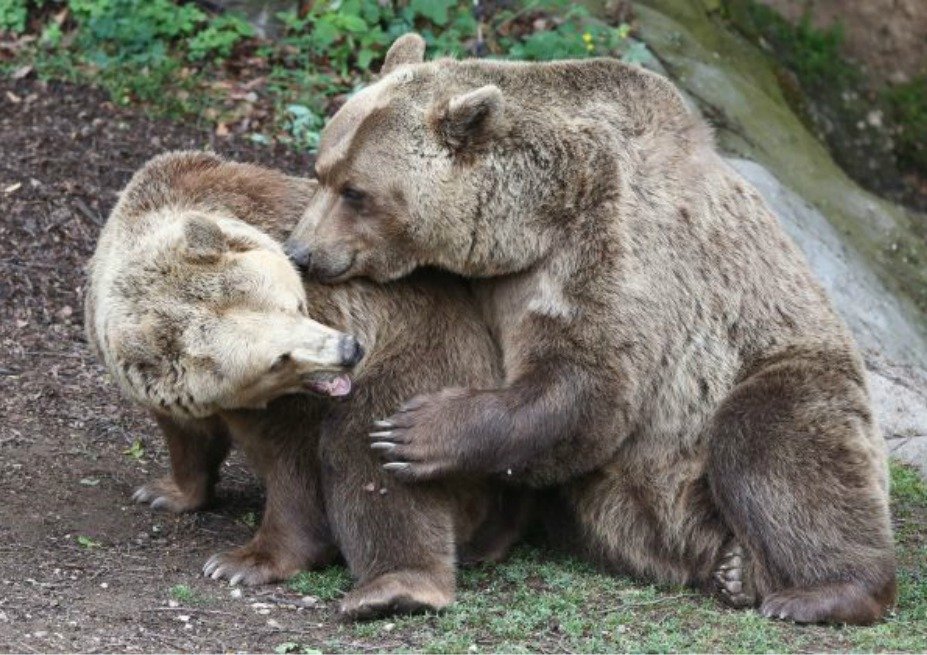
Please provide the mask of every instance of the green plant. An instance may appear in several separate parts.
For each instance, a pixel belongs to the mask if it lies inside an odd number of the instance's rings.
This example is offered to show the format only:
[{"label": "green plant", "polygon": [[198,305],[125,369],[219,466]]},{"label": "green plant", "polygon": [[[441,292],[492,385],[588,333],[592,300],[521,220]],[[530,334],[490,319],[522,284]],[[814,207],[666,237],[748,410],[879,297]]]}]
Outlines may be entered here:
[{"label": "green plant", "polygon": [[[540,60],[582,58],[593,56],[617,56],[627,60],[640,61],[646,56],[646,47],[630,40],[630,27],[626,24],[614,27],[594,18],[584,5],[550,1],[531,4],[535,9],[542,8],[554,13],[552,28],[533,32],[522,38],[505,37],[501,41],[509,59]],[[514,14],[499,16],[504,22],[514,19]]]},{"label": "green plant", "polygon": [[806,12],[798,22],[794,25],[773,9],[755,0],[727,0],[734,7],[730,9],[748,23],[744,27],[767,40],[780,60],[795,73],[803,84],[814,85],[847,86],[858,83],[860,76],[858,69],[846,62],[840,53],[844,38],[842,25],[838,22],[826,28],[818,28],[813,25],[810,12]]},{"label": "green plant", "polygon": [[[26,29],[30,0],[0,0],[0,33],[5,32],[10,32],[17,34],[21,33]],[[38,5],[40,6],[42,0],[39,0]]]},{"label": "green plant", "polygon": [[375,0],[345,0],[316,3],[308,14],[301,16],[292,11],[277,14],[286,29],[285,44],[296,49],[305,62],[324,60],[343,77],[348,75],[352,68],[366,71],[374,61],[381,59],[394,39],[406,32],[416,30],[423,35],[431,51],[443,54],[463,54],[463,41],[476,35],[476,24],[471,3],[461,0],[412,0],[407,3],[382,3]]},{"label": "green plant", "polygon": [[204,599],[197,595],[189,586],[182,584],[172,586],[169,590],[169,596],[178,602],[187,605],[195,605],[204,603]]},{"label": "green plant", "polygon": [[212,57],[223,59],[230,56],[235,45],[246,38],[254,36],[254,30],[246,20],[234,14],[226,14],[217,17],[209,22],[208,26],[191,37],[187,43],[188,51],[188,57],[193,61],[199,61]]},{"label": "green plant", "polygon": [[101,543],[89,537],[85,536],[77,536],[76,539],[77,543],[82,547],[89,550],[103,546]]},{"label": "green plant", "polygon": [[[397,36],[416,30],[426,39],[429,59],[439,55],[467,56],[475,46],[478,27],[472,0],[405,0],[397,3],[378,0],[317,0],[305,16],[293,11],[279,13],[284,35],[278,41],[259,40],[246,20],[233,14],[209,15],[194,2],[169,0],[0,0],[0,16],[19,29],[33,29],[40,38],[24,50],[20,61],[0,63],[4,71],[29,62],[41,77],[93,82],[105,88],[117,104],[141,102],[165,114],[197,116],[231,125],[257,109],[260,119],[248,122],[249,136],[259,142],[282,141],[301,149],[315,149],[332,98],[354,91],[367,80]],[[561,0],[532,0],[514,12],[496,11],[496,17],[483,17],[486,42],[493,55],[537,59],[597,55],[617,55],[636,62],[646,55],[646,48],[630,39],[628,26],[613,27],[591,17],[586,9]],[[525,11],[541,12],[554,27],[550,30],[524,29],[495,37],[492,30]],[[248,99],[250,107],[239,105],[240,98],[229,98],[236,83],[258,79],[266,80],[266,86],[256,87],[257,100]],[[66,14],[36,10],[42,3],[69,8]],[[233,66],[225,66],[227,60],[241,57]],[[247,74],[249,79],[228,79]]]},{"label": "green plant", "polygon": [[206,19],[206,15],[193,3],[179,5],[169,0],[69,0],[69,5],[75,20],[80,24],[76,45],[85,51],[89,60],[101,67],[126,64],[146,65],[152,67],[161,67],[166,59],[170,43],[175,39],[191,36]]},{"label": "green plant", "polygon": [[138,460],[142,459],[144,457],[145,451],[143,444],[140,439],[135,439],[128,449],[123,450],[123,454],[127,455],[133,459]]},{"label": "green plant", "polygon": [[292,138],[294,145],[304,149],[313,150],[317,148],[324,123],[324,117],[307,106],[298,104],[289,104],[286,109],[288,117],[288,131]]},{"label": "green plant", "polygon": [[927,171],[927,76],[922,76],[907,83],[888,89],[883,95],[892,117],[898,126],[897,134],[899,159],[909,167]]}]

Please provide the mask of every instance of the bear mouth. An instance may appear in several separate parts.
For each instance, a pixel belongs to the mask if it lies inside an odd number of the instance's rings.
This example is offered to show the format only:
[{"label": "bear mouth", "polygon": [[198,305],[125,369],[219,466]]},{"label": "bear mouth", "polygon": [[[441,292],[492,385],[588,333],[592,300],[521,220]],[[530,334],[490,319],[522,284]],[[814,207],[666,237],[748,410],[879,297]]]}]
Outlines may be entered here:
[{"label": "bear mouth", "polygon": [[315,376],[304,380],[304,386],[308,391],[321,396],[335,398],[342,398],[348,396],[352,389],[352,382],[350,377],[346,374],[324,374],[319,376]]}]

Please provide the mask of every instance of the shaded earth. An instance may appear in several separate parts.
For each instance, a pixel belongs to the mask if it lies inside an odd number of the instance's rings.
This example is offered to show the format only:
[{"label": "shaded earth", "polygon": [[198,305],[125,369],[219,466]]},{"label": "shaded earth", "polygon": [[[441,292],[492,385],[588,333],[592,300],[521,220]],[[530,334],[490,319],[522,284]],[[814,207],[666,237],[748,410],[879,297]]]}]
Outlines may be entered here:
[{"label": "shaded earth", "polygon": [[0,325],[0,609],[0,652],[269,649],[282,640],[276,634],[299,635],[309,624],[332,620],[326,609],[307,617],[304,609],[264,614],[250,602],[300,601],[300,595],[279,587],[246,592],[235,613],[216,610],[187,611],[165,605],[173,585],[214,588],[194,575],[212,553],[246,542],[262,503],[256,482],[236,458],[226,468],[220,494],[226,501],[213,512],[179,517],[157,514],[129,503],[133,488],[164,471],[165,454],[153,420],[123,401],[84,344],[82,322],[84,266],[119,189],[145,160],[167,149],[214,147],[220,153],[305,174],[312,162],[293,152],[211,137],[211,130],[152,119],[115,108],[101,92],[60,84],[0,80]]}]

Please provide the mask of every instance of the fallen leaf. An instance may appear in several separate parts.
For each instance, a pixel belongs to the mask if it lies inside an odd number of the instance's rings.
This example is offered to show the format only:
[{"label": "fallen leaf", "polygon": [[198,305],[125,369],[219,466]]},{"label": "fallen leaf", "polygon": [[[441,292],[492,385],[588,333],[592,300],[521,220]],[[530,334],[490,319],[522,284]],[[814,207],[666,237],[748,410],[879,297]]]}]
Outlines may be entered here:
[{"label": "fallen leaf", "polygon": [[216,127],[215,132],[216,136],[223,137],[227,137],[230,133],[229,129],[225,123],[219,122]]},{"label": "fallen leaf", "polygon": [[19,104],[22,99],[17,95],[10,91],[7,91],[6,94],[7,99],[14,104]]},{"label": "fallen leaf", "polygon": [[22,182],[18,182],[7,186],[4,190],[4,194],[11,194],[13,193],[22,187]]},{"label": "fallen leaf", "polygon": [[17,80],[23,79],[29,75],[33,70],[33,67],[30,65],[25,65],[16,69],[11,75],[12,79]]}]

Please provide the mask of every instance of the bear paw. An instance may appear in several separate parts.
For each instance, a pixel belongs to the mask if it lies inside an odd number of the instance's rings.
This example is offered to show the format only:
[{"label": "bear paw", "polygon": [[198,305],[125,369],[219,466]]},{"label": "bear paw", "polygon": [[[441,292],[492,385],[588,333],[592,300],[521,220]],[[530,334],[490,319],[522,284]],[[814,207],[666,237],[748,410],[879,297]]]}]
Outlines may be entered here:
[{"label": "bear paw", "polygon": [[183,491],[170,476],[144,485],[136,490],[132,497],[133,501],[140,504],[148,504],[152,509],[169,511],[175,513],[180,513],[196,511],[202,509],[208,505],[211,500],[208,494],[197,492]]},{"label": "bear paw", "polygon": [[802,588],[792,588],[779,591],[764,598],[760,611],[763,616],[767,618],[793,621],[799,623],[826,623],[868,625],[878,620],[883,614],[886,608],[859,584],[851,582],[823,583],[819,585]]},{"label": "bear paw", "polygon": [[714,573],[714,579],[718,594],[725,603],[735,608],[743,608],[755,606],[757,600],[752,578],[752,571],[749,565],[747,555],[741,546],[735,544],[724,552],[719,561]]},{"label": "bear paw", "polygon": [[298,573],[301,568],[298,564],[288,562],[279,555],[248,545],[241,548],[212,556],[203,567],[203,575],[215,580],[228,579],[230,587],[240,584],[252,586],[285,580]]},{"label": "bear paw", "polygon": [[383,575],[355,589],[346,595],[340,604],[339,610],[344,617],[354,620],[366,620],[394,614],[408,614],[439,610],[449,605],[454,599],[453,583],[447,588],[428,573],[423,571],[402,571]]}]

